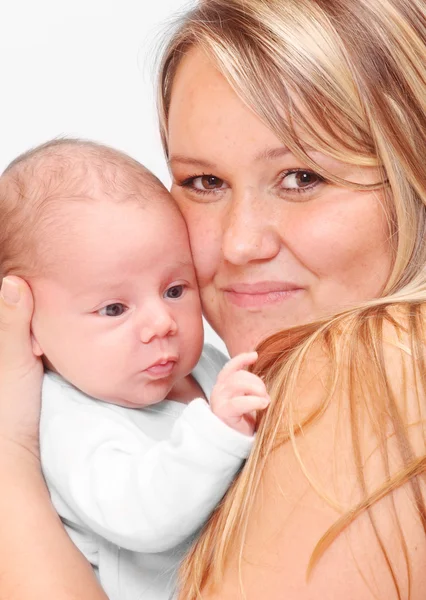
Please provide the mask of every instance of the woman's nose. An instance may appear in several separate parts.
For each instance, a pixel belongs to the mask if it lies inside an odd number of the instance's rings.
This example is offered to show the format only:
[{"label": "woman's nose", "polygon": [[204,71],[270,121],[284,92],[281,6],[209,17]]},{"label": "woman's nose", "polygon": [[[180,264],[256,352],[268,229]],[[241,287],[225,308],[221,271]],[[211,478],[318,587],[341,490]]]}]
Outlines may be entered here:
[{"label": "woman's nose", "polygon": [[142,342],[146,344],[150,342],[155,338],[163,338],[177,334],[177,325],[175,320],[169,312],[163,308],[155,311],[155,313],[151,313],[149,317],[145,319],[140,329],[140,338]]},{"label": "woman's nose", "polygon": [[252,261],[264,261],[274,258],[279,252],[281,244],[280,236],[270,208],[267,201],[263,201],[262,197],[252,192],[240,196],[234,195],[233,200],[229,206],[229,211],[223,224],[222,250],[225,260],[234,265],[243,265]]}]

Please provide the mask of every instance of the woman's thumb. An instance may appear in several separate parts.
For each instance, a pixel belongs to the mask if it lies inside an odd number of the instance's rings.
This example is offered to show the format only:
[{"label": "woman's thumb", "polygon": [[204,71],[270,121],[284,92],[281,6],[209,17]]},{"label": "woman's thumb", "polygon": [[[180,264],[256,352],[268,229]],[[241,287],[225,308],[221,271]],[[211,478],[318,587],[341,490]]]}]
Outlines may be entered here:
[{"label": "woman's thumb", "polygon": [[1,368],[11,369],[25,367],[25,362],[33,360],[32,354],[30,328],[31,319],[33,311],[33,300],[30,288],[22,279],[12,276],[7,276],[2,281],[0,292],[0,360]]}]

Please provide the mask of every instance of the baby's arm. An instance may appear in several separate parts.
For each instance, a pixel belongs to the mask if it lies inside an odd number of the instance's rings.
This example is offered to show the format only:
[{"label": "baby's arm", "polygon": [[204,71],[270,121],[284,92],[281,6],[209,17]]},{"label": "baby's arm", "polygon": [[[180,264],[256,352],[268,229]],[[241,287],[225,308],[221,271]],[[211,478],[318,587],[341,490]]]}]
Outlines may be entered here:
[{"label": "baby's arm", "polygon": [[131,550],[143,552],[160,552],[175,546],[197,530],[207,519],[226,491],[251,449],[252,438],[232,429],[214,415],[205,400],[197,399],[188,405],[174,425],[169,439],[155,443],[132,423],[128,422],[117,413],[96,403],[85,405],[82,410],[72,402],[67,410],[60,410],[42,429],[42,461],[45,474],[56,506],[64,517],[70,519],[70,514],[60,510],[61,504],[70,510],[77,525],[83,525],[112,542]]}]

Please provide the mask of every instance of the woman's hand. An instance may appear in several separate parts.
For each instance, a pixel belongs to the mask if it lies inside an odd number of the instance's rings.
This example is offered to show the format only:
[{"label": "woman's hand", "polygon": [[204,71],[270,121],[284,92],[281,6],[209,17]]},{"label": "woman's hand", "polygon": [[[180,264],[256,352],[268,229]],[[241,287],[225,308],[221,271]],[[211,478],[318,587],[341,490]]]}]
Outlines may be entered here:
[{"label": "woman's hand", "polygon": [[33,309],[33,301],[30,288],[23,280],[16,277],[7,277],[3,279],[0,294],[0,443],[14,452],[19,451],[29,452],[38,457],[39,452],[38,429],[40,410],[41,384],[43,371],[42,361],[33,354],[31,340],[30,325]]},{"label": "woman's hand", "polygon": [[12,600],[44,600],[49,597],[58,600],[107,600],[94,575],[91,567],[67,535],[52,505],[41,471],[38,436],[39,430],[41,387],[43,368],[41,361],[33,354],[30,329],[30,325],[33,309],[33,300],[29,286],[22,280],[15,277],[7,277],[3,281],[0,293],[0,478],[2,489],[0,496],[0,562],[1,566],[0,597]]}]

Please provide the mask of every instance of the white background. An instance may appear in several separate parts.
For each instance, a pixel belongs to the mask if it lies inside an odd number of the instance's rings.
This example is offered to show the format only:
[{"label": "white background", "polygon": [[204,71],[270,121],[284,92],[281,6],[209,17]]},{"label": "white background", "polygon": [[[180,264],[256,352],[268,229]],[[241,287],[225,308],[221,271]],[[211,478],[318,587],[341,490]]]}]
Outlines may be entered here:
[{"label": "white background", "polygon": [[[192,3],[187,0],[0,0],[0,172],[18,154],[53,137],[64,135],[88,138],[114,146],[132,155],[149,168],[168,186],[170,182],[160,143],[155,110],[155,63],[160,47],[176,17]],[[208,328],[205,339],[223,348],[217,337]]]}]

